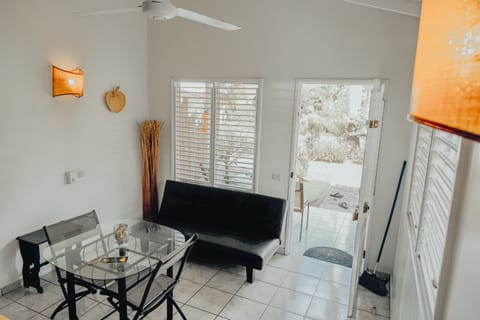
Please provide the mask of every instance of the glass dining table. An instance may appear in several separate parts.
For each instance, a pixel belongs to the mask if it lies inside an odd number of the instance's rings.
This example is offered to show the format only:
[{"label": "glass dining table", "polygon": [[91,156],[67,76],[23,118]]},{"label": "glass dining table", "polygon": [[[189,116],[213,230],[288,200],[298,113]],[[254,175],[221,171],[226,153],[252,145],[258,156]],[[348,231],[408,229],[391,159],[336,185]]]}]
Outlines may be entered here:
[{"label": "glass dining table", "polygon": [[[165,226],[141,220],[120,220],[103,223],[97,223],[94,228],[87,228],[77,224],[67,223],[62,227],[60,241],[51,242],[49,246],[44,249],[43,257],[59,269],[66,273],[67,285],[67,300],[70,320],[77,320],[75,296],[75,279],[79,279],[83,282],[91,283],[92,287],[101,290],[116,281],[118,288],[118,311],[120,320],[127,320],[127,284],[147,276],[162,259],[172,254],[185,244],[185,237],[181,232]],[[171,320],[173,316],[173,305],[167,300],[167,319]],[[167,270],[167,276],[173,276],[173,266]]]}]

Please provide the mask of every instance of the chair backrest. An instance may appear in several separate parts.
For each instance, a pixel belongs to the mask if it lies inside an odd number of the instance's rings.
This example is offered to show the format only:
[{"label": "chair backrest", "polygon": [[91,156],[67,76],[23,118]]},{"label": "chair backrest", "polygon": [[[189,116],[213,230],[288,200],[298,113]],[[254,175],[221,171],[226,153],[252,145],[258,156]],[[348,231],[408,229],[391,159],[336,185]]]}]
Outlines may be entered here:
[{"label": "chair backrest", "polygon": [[[57,260],[57,255],[55,249],[53,248],[56,244],[60,244],[64,240],[76,238],[75,240],[79,242],[90,237],[93,233],[98,233],[97,227],[99,224],[98,216],[94,210],[85,214],[78,216],[43,227],[48,243],[51,247],[52,256]],[[65,280],[61,273],[59,268],[55,266],[55,270],[60,286],[65,298],[67,298],[67,294],[65,286],[64,287]],[[65,250],[69,248],[61,248]]]},{"label": "chair backrest", "polygon": [[149,279],[143,296],[141,302],[140,306],[140,310],[144,309],[147,298],[149,295],[152,285],[156,278],[158,274],[164,272],[178,262],[180,262],[177,272],[173,279],[174,279],[174,286],[179,280],[184,267],[190,253],[198,237],[198,234],[195,234],[186,241],[184,245],[180,247],[167,256],[161,259],[151,274]]},{"label": "chair backrest", "polygon": [[79,236],[86,235],[95,230],[96,230],[99,223],[98,217],[95,210],[91,211],[91,212],[52,224],[48,226],[44,226],[44,229],[49,245],[55,244],[68,239]]}]

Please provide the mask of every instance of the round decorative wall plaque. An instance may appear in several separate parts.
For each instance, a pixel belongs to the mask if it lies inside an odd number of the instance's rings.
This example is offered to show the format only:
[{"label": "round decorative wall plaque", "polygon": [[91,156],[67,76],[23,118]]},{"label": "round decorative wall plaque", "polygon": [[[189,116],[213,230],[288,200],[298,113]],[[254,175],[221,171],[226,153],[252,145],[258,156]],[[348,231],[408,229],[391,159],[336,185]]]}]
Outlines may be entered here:
[{"label": "round decorative wall plaque", "polygon": [[126,103],[126,99],[124,94],[119,90],[121,88],[118,86],[113,89],[114,90],[108,91],[105,95],[105,102],[108,108],[111,112],[117,113],[121,112],[124,108]]}]

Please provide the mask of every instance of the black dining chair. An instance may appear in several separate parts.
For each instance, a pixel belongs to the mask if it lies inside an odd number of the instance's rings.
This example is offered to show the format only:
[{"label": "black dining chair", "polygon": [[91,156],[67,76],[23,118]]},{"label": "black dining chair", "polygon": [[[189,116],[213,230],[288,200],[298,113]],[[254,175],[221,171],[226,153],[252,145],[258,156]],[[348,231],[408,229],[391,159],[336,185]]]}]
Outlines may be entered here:
[{"label": "black dining chair", "polygon": [[[127,305],[136,312],[132,320],[137,320],[142,319],[157,308],[166,301],[170,301],[184,320],[188,320],[185,315],[173,298],[173,290],[178,283],[185,264],[193,246],[199,236],[195,233],[180,247],[167,256],[159,259],[160,260],[149,275],[127,287]],[[105,289],[101,291],[102,294],[109,295],[107,299],[118,312],[118,287],[113,283]],[[166,271],[175,266],[176,274],[174,275]]]},{"label": "black dining chair", "polygon": [[[52,247],[62,242],[62,241],[78,237],[79,240],[87,238],[91,234],[97,233],[97,227],[99,223],[98,216],[94,210],[85,214],[47,226],[43,227],[45,233],[47,238],[48,244]],[[67,281],[65,273],[55,266],[55,270],[64,299],[56,308],[49,319],[54,319],[58,312],[68,307],[68,298],[66,285]],[[95,294],[97,291],[92,283],[84,281],[82,279],[74,278],[75,284],[86,289],[75,293],[75,302],[90,294]],[[56,258],[63,258],[56,255],[55,250],[52,250],[52,255]],[[75,260],[71,262],[75,265]]]}]

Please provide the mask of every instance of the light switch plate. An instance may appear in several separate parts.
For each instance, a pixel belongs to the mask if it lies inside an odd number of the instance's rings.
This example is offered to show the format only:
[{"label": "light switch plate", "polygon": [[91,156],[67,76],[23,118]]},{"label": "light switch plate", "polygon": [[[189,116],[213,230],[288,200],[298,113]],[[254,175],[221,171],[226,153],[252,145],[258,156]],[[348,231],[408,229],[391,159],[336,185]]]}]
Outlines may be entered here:
[{"label": "light switch plate", "polygon": [[68,184],[72,184],[76,181],[78,177],[78,173],[74,170],[70,170],[70,171],[65,172],[65,183]]}]

